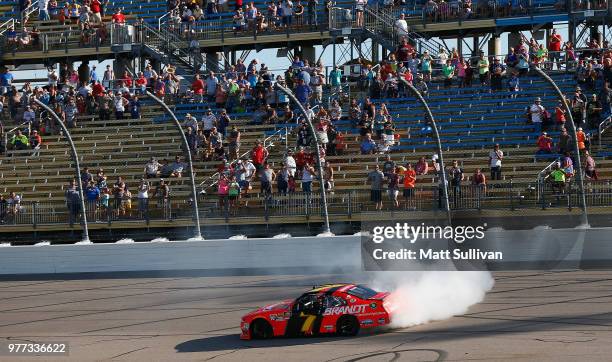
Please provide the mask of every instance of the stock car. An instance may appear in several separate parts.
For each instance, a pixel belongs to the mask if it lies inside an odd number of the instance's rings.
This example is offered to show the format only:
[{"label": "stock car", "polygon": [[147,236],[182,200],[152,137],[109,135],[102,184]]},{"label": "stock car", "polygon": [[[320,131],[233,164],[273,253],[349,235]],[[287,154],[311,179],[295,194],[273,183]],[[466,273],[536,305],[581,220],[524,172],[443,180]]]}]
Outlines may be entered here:
[{"label": "stock car", "polygon": [[378,292],[363,285],[349,284],[334,284],[315,287],[294,300],[286,300],[259,308],[243,316],[240,325],[241,333],[240,338],[245,340],[281,337],[313,336],[327,334],[336,334],[342,336],[355,336],[361,328],[369,328],[387,325],[391,322],[392,304],[389,292]]}]

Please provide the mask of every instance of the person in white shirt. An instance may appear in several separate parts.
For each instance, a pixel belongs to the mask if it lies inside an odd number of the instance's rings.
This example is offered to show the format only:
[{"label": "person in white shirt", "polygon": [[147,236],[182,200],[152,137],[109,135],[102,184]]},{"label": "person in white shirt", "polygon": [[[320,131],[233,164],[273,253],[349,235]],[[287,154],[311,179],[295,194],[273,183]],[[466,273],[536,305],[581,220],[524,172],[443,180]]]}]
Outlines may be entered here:
[{"label": "person in white shirt", "polygon": [[403,14],[400,14],[400,18],[395,22],[395,26],[397,34],[399,37],[406,36],[408,33],[408,25],[405,19],[405,14],[401,13]]},{"label": "person in white shirt", "polygon": [[446,51],[443,47],[440,47],[440,50],[438,56],[438,64],[442,66],[446,65],[447,61],[449,57]]},{"label": "person in white shirt", "polygon": [[203,116],[202,121],[202,128],[204,133],[207,138],[209,137],[212,130],[216,125],[217,121],[217,119],[210,108],[208,108],[206,114]]},{"label": "person in white shirt", "polygon": [[534,104],[529,107],[529,113],[531,118],[531,122],[534,126],[537,133],[541,133],[542,129],[542,124],[544,116],[545,108],[541,104],[541,98],[537,97],[534,102]]},{"label": "person in white shirt", "polygon": [[491,172],[491,180],[501,180],[501,171],[502,161],[504,156],[503,151],[500,150],[500,145],[495,143],[493,150],[490,151],[489,156],[489,160]]},{"label": "person in white shirt", "polygon": [[80,87],[78,91],[80,95],[84,97],[84,98],[87,97],[88,93],[92,91],[92,87],[88,84],[83,85],[85,86]]},{"label": "person in white shirt", "polygon": [[121,120],[119,119],[123,119],[123,116],[125,111],[125,107],[128,105],[129,101],[120,94],[122,93],[117,93],[114,99],[113,100],[115,111],[116,119]]},{"label": "person in white shirt", "polygon": [[184,127],[187,128],[191,127],[195,134],[199,129],[199,125],[197,119],[194,117],[189,113],[188,114],[187,112],[186,117],[184,124]]},{"label": "person in white shirt", "polygon": [[39,20],[44,21],[49,21],[50,19],[48,11],[48,6],[49,0],[38,0],[39,14]]},{"label": "person in white shirt", "polygon": [[33,107],[28,106],[26,110],[23,114],[23,121],[31,123],[35,121],[35,117],[36,117],[35,113],[32,108]]},{"label": "person in white shirt", "polygon": [[111,66],[107,64],[103,77],[103,85],[107,88],[112,88],[114,79],[115,79],[114,72],[111,68]]},{"label": "person in white shirt", "polygon": [[294,177],[296,172],[297,168],[296,162],[293,156],[293,151],[289,150],[284,160],[284,164],[286,165],[287,169],[288,172],[290,176]]}]

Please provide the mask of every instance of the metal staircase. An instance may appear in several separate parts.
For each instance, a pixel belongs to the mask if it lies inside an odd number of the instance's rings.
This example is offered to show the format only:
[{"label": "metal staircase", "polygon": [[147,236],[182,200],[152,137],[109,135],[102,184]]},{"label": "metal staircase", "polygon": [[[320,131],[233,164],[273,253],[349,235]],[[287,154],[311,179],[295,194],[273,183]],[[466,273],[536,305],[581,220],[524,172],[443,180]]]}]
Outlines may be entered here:
[{"label": "metal staircase", "polygon": [[370,8],[366,7],[364,14],[364,30],[368,32],[373,38],[389,51],[395,51],[402,38],[406,38],[408,42],[414,45],[420,53],[427,50],[430,54],[437,54],[443,44],[431,38],[428,38],[422,34],[409,30],[408,33],[400,36],[395,25],[397,19],[390,9],[378,8]]}]

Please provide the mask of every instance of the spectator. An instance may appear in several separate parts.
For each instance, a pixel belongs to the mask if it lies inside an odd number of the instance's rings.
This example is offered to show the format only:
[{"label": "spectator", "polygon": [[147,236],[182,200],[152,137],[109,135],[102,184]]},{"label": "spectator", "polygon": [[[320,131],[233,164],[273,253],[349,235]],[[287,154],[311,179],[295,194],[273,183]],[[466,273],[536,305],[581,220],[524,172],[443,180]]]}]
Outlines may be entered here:
[{"label": "spectator", "polygon": [[91,19],[94,24],[101,24],[102,22],[102,18],[101,14],[102,10],[102,5],[100,1],[98,0],[91,0],[90,4],[90,8],[92,15]]},{"label": "spectator", "polygon": [[71,180],[68,187],[66,188],[65,195],[66,204],[69,214],[69,222],[71,228],[78,217],[78,215],[81,209],[80,201],[80,197],[78,189],[74,180]]},{"label": "spectator", "polygon": [[103,80],[102,80],[104,87],[108,88],[112,88],[113,87],[113,83],[115,79],[114,71],[111,69],[111,65],[107,65],[105,71],[103,75]]},{"label": "spectator", "polygon": [[547,132],[542,132],[540,136],[538,138],[536,142],[538,149],[536,153],[538,155],[551,154],[552,152],[553,140],[548,136]]},{"label": "spectator", "polygon": [[311,165],[308,161],[306,163],[302,169],[302,178],[301,182],[302,188],[302,192],[306,194],[310,194],[312,191],[312,183],[314,176],[316,173],[315,169]]},{"label": "spectator", "polygon": [[493,149],[489,153],[489,165],[490,163],[491,180],[501,180],[502,173],[501,169],[502,165],[502,161],[504,157],[504,153],[500,148],[500,144],[495,144]]},{"label": "spectator", "polygon": [[[254,176],[256,172],[256,168],[247,156],[243,156],[236,166],[235,170],[235,174],[239,185],[243,193],[243,197],[248,197],[248,191],[252,189],[251,183]],[[245,207],[247,202],[245,201]]]},{"label": "spectator", "polygon": [[484,174],[482,172],[480,168],[477,168],[474,173],[472,177],[472,185],[477,186],[478,186],[478,191],[476,192],[481,192],[486,195],[486,178]]},{"label": "spectator", "polygon": [[171,171],[171,175],[170,176],[178,178],[181,178],[185,165],[181,161],[181,160],[180,156],[176,156],[174,161],[170,166]]},{"label": "spectator", "polygon": [[163,166],[153,157],[151,157],[149,161],[145,166],[144,170],[144,174],[147,179],[150,178],[154,178],[158,177],[160,173],[160,168]]},{"label": "spectator", "polygon": [[140,178],[140,183],[137,189],[138,207],[139,214],[141,218],[145,217],[146,219],[148,216],[149,200],[150,184],[144,178]]},{"label": "spectator", "polygon": [[601,116],[603,108],[601,103],[598,99],[596,94],[592,94],[591,99],[587,102],[586,107],[586,116],[587,120],[586,125],[588,129],[597,129],[601,121]]},{"label": "spectator", "polygon": [[541,104],[541,97],[536,97],[533,105],[530,106],[528,110],[528,114],[531,122],[534,126],[536,132],[540,133],[542,130],[542,125],[545,115],[545,108]]},{"label": "spectator", "polygon": [[382,200],[382,188],[384,179],[384,175],[380,169],[380,168],[377,164],[374,170],[369,173],[367,179],[371,184],[371,200],[375,205],[376,210],[382,210],[383,203]]},{"label": "spectator", "polygon": [[388,192],[389,198],[393,204],[394,207],[397,208],[399,207],[398,194],[399,196],[399,173],[398,175],[397,170],[394,166],[393,169],[385,176],[388,181]]},{"label": "spectator", "polygon": [[587,144],[586,146],[587,140],[587,136],[581,127],[578,127],[576,131],[576,138],[578,146],[579,151],[583,151],[587,149]]},{"label": "spectator", "polygon": [[408,34],[408,25],[405,19],[405,14],[401,12],[399,19],[395,21],[395,27],[397,35],[400,39]]},{"label": "spectator", "polygon": [[376,152],[376,147],[377,149],[376,143],[372,140],[371,135],[370,133],[367,133],[361,143],[360,148],[361,154],[365,155],[368,154],[372,154]]},{"label": "spectator", "polygon": [[168,209],[169,203],[170,193],[170,189],[169,184],[166,183],[164,179],[160,179],[159,183],[155,190],[151,196],[151,198],[158,197],[157,206],[162,209],[166,213]]},{"label": "spectator", "polygon": [[479,77],[481,85],[486,85],[487,83],[488,78],[489,74],[489,62],[487,58],[485,56],[481,51],[477,65],[479,72]]},{"label": "spectator", "polygon": [[429,169],[429,165],[425,157],[424,156],[419,159],[415,166],[415,171],[416,175],[425,175],[428,173]]},{"label": "spectator", "polygon": [[257,172],[260,172],[262,168],[263,169],[265,162],[268,157],[268,151],[260,140],[257,140],[256,144],[252,150],[251,153],[251,158],[253,161],[253,163],[256,168]]},{"label": "spectator", "polygon": [[407,163],[404,171],[403,172],[403,177],[404,189],[403,194],[406,204],[406,208],[416,209],[416,204],[414,203],[415,197],[416,172],[413,168],[412,163]]},{"label": "spectator", "polygon": [[598,173],[596,167],[596,163],[592,156],[590,155],[589,151],[585,151],[584,157],[585,159],[585,175],[587,179],[597,181],[598,179]]},{"label": "spectator", "polygon": [[562,171],[558,165],[553,166],[553,170],[548,177],[552,177],[552,188],[555,193],[560,193],[564,192],[566,184],[566,174],[563,170]]},{"label": "spectator", "polygon": [[459,165],[457,160],[455,160],[452,167],[448,171],[450,182],[451,187],[452,185],[452,192],[453,202],[456,207],[459,203],[462,192],[461,188],[461,184],[464,179],[464,174],[463,170]]},{"label": "spectator", "polygon": [[260,173],[260,177],[261,191],[265,198],[268,199],[271,197],[272,191],[272,184],[276,178],[276,174],[272,168],[271,170],[270,164],[266,162],[263,167]]},{"label": "spectator", "polygon": [[117,120],[122,120],[124,117],[125,108],[129,105],[129,101],[125,98],[122,96],[120,92],[117,92],[113,101],[114,105],[115,112],[115,116]]},{"label": "spectator", "polygon": [[17,129],[10,142],[12,149],[17,150],[24,150],[29,148],[29,140],[27,136],[23,134],[21,130]]},{"label": "spectator", "polygon": [[95,205],[95,204],[100,198],[101,191],[100,191],[93,180],[92,180],[87,183],[87,187],[85,189],[85,196],[90,208]]},{"label": "spectator", "polygon": [[217,124],[217,119],[215,115],[213,113],[211,108],[207,108],[206,113],[203,117],[202,120],[202,127],[205,137],[209,137],[212,130]]},{"label": "spectator", "polygon": [[39,20],[44,21],[48,21],[51,19],[50,18],[48,10],[49,0],[38,0],[39,16]]},{"label": "spectator", "polygon": [[31,134],[29,142],[30,142],[30,146],[34,151],[33,155],[32,156],[38,157],[40,152],[40,150],[42,143],[42,139],[37,130],[33,130]]},{"label": "spectator", "polygon": [[552,71],[552,64],[556,61],[557,70],[561,70],[561,58],[560,54],[563,43],[562,35],[558,34],[555,28],[553,28],[550,35],[549,39],[548,48],[550,51],[550,58],[551,64],[550,68]]}]

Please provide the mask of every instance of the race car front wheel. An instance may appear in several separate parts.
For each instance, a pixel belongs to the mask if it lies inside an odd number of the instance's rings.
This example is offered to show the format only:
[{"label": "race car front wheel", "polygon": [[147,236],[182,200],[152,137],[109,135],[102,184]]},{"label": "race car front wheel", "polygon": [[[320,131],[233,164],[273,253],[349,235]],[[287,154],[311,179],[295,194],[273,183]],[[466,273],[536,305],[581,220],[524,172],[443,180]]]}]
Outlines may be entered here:
[{"label": "race car front wheel", "polygon": [[251,325],[251,337],[254,339],[265,339],[273,337],[273,333],[271,325],[266,321],[262,319],[256,319]]},{"label": "race car front wheel", "polygon": [[357,320],[354,316],[342,316],[338,321],[336,327],[337,334],[341,336],[354,336],[358,334],[359,330],[359,324]]}]

